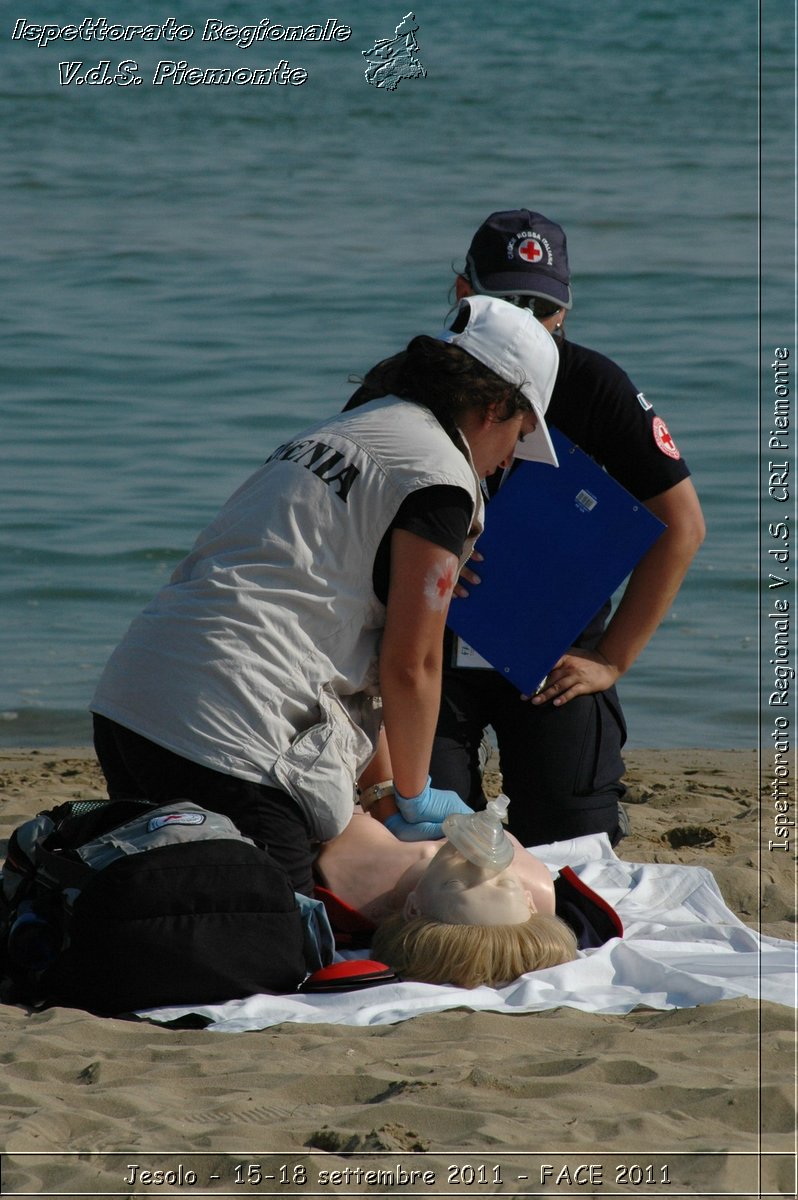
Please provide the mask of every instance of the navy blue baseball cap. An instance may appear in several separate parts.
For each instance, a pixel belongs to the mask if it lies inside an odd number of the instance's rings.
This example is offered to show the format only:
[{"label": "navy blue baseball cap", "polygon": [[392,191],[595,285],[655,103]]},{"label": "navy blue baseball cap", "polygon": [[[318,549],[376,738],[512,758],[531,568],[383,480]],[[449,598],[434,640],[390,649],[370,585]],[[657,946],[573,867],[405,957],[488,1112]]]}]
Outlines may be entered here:
[{"label": "navy blue baseball cap", "polygon": [[530,296],[543,298],[569,310],[572,304],[566,236],[562,227],[540,214],[525,210],[509,210],[492,213],[475,233],[467,255],[467,264],[471,285],[477,293],[498,297],[517,296]]}]

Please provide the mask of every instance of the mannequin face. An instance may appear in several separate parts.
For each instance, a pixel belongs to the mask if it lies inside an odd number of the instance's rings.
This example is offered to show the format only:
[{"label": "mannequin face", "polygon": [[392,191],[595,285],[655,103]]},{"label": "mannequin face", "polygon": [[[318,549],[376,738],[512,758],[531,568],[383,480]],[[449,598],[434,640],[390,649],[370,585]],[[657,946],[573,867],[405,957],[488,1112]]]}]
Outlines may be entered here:
[{"label": "mannequin face", "polygon": [[523,886],[512,864],[497,875],[467,861],[451,843],[445,841],[407,898],[404,911],[407,917],[422,915],[450,924],[500,925],[523,923],[534,909],[531,895]]}]

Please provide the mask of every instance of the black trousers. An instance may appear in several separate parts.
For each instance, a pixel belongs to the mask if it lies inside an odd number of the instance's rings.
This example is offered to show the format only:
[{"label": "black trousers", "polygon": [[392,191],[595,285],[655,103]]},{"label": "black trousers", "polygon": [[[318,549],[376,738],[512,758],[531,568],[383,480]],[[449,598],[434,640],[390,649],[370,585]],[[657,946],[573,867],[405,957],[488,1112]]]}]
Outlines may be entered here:
[{"label": "black trousers", "polygon": [[154,743],[105,717],[94,714],[94,745],[111,799],[144,797],[162,805],[181,798],[228,816],[243,834],[265,848],[287,873],[295,891],[311,896],[314,887],[312,865],[315,857],[306,820],[299,807],[283,790],[246,781],[192,762]]},{"label": "black trousers", "polygon": [[443,694],[431,765],[432,785],[457,791],[474,809],[485,807],[477,755],[485,728],[492,725],[498,742],[504,790],[511,800],[508,828],[526,847],[604,831],[614,844],[620,837],[618,804],[627,792],[621,780],[626,768],[620,753],[626,738],[625,722],[615,689],[575,699],[556,709],[551,702],[539,707],[521,699],[516,688],[495,671],[451,667],[444,671]]}]

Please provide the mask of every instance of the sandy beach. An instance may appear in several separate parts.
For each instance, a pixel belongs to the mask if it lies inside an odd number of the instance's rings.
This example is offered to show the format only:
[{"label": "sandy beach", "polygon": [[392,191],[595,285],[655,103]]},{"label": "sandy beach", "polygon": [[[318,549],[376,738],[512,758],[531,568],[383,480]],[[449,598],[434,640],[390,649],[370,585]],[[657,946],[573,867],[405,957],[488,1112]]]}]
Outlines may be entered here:
[{"label": "sandy beach", "polygon": [[[794,1195],[794,1011],[744,999],[677,1011],[641,1011],[612,1017],[565,1009],[512,1016],[456,1010],[379,1028],[285,1025],[255,1033],[226,1035],[97,1017],[66,1008],[30,1014],[18,1007],[1,1007],[3,1078],[3,1195],[412,1194],[413,1185],[376,1186],[361,1177],[320,1182],[318,1173],[359,1161],[428,1169],[436,1177],[417,1180],[416,1195]],[[627,754],[631,834],[616,850],[624,861],[693,863],[711,869],[729,906],[745,923],[773,937],[793,938],[794,890],[791,856],[767,850],[768,831],[761,823],[755,751],[635,751]],[[104,795],[101,777],[89,749],[0,750],[3,837],[28,816],[65,799]],[[141,1178],[150,1169],[176,1172],[160,1183]],[[267,1161],[276,1178],[262,1181]]]}]

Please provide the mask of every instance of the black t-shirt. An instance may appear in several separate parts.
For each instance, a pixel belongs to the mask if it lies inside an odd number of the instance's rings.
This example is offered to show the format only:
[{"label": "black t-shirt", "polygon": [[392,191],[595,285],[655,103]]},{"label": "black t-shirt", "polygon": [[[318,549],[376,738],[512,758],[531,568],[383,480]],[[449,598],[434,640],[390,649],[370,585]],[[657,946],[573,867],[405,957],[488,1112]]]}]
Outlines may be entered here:
[{"label": "black t-shirt", "polygon": [[[551,400],[546,416],[547,424],[557,427],[631,493],[644,502],[674,486],[690,474],[663,421],[621,368],[607,357],[563,338],[557,338],[560,362]],[[376,365],[346,405],[346,410],[388,394],[402,358],[401,353]]]},{"label": "black t-shirt", "polygon": [[616,363],[595,351],[559,338],[560,363],[546,421],[559,429],[602,466],[625,488],[644,502],[674,486],[690,474],[664,423],[626,374]]},{"label": "black t-shirt", "polygon": [[[593,350],[561,338],[558,342],[560,364],[546,418],[548,424],[559,429],[639,500],[644,502],[671,488],[691,474],[664,422],[622,369],[610,359]],[[612,607],[609,598],[575,641],[575,645],[594,649],[600,640]],[[500,472],[488,482],[489,493],[496,492]]]},{"label": "black t-shirt", "polygon": [[[433,485],[414,492],[403,501],[394,519],[382,539],[376,555],[372,573],[374,591],[382,603],[386,604],[390,577],[390,558],[391,536],[395,529],[404,529],[453,553],[459,558],[471,525],[472,515],[472,499],[464,489],[454,485]],[[350,398],[342,411],[349,411],[372,400],[391,394],[391,372],[401,361],[403,355],[399,354],[377,365]]]},{"label": "black t-shirt", "polygon": [[414,492],[404,500],[388,530],[382,539],[375,559],[372,576],[375,593],[383,604],[387,601],[390,572],[390,553],[391,535],[396,528],[406,530],[453,553],[459,558],[469,529],[472,515],[472,499],[464,489],[453,485],[433,485]]},{"label": "black t-shirt", "polygon": [[[691,474],[664,422],[622,369],[611,358],[560,337],[557,341],[560,361],[551,401],[546,416],[547,424],[557,427],[643,503],[672,487]],[[392,376],[401,362],[400,354],[375,366],[347,404],[347,409],[389,393]],[[599,640],[610,608],[608,601],[577,641],[578,645],[591,646]],[[459,554],[453,545],[414,527],[414,532]],[[494,493],[504,472],[498,472],[488,482],[489,495]],[[466,535],[470,508],[467,504],[463,540]],[[458,489],[449,489],[463,497],[465,493]],[[436,489],[424,489],[419,496]]]}]

